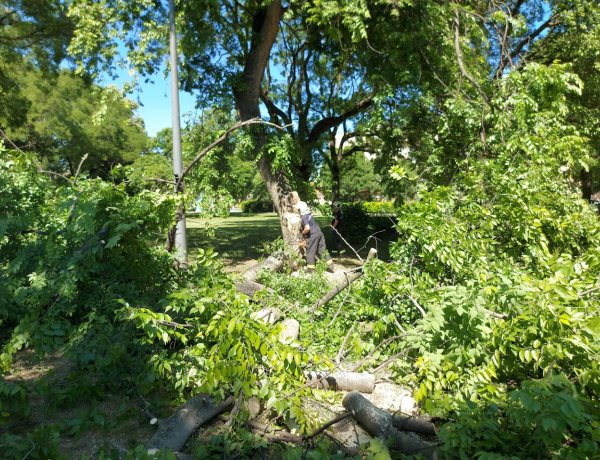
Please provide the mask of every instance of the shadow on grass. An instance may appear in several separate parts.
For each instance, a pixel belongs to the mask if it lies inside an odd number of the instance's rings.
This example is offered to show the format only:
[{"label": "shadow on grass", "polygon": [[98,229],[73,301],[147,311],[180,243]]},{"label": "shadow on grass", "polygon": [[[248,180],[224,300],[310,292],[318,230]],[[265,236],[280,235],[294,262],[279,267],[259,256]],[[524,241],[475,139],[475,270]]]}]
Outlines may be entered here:
[{"label": "shadow on grass", "polygon": [[[278,216],[272,213],[247,216],[233,216],[225,218],[201,219],[188,219],[187,226],[188,247],[192,258],[194,258],[199,248],[205,249],[211,247],[220,255],[225,265],[234,265],[264,256],[263,246],[281,237],[281,229]],[[377,247],[380,259],[387,260],[390,235],[395,236],[388,231],[389,235],[378,235],[378,239],[373,238],[361,249],[360,253],[364,258],[371,247]],[[328,246],[331,247],[331,237],[330,218],[317,216],[316,219],[324,232]],[[365,235],[361,241],[357,237],[348,242],[357,249],[364,245],[369,235]],[[346,248],[345,257],[356,257],[350,249]]]}]

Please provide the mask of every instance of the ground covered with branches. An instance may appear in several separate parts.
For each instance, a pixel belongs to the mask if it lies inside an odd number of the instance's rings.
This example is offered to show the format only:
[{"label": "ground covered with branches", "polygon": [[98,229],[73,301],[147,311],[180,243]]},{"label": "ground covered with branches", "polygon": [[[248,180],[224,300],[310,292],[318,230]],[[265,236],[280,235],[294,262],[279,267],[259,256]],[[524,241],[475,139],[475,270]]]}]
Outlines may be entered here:
[{"label": "ground covered with branches", "polygon": [[[577,79],[559,67],[533,66],[508,78],[488,121],[486,151],[475,161],[467,155],[449,186],[419,187],[417,198],[396,208],[398,239],[391,251],[392,262],[373,261],[365,266],[365,275],[344,292],[315,311],[314,304],[328,290],[321,269],[310,277],[263,273],[258,281],[271,288],[251,298],[236,291],[233,277],[224,272],[216,252],[200,247],[196,261],[186,270],[174,270],[172,257],[158,242],[167,231],[175,205],[173,198],[154,192],[132,193],[124,183],[43,175],[28,154],[3,150],[0,162],[0,302],[2,337],[0,398],[3,433],[0,442],[5,458],[64,458],[64,440],[117,426],[131,411],[164,418],[176,406],[197,393],[211,394],[216,401],[257,399],[262,413],[273,425],[291,427],[301,436],[312,432],[324,422],[307,415],[304,403],[316,395],[305,383],[305,371],[365,370],[410,388],[424,412],[436,417],[442,458],[592,458],[600,455],[600,376],[599,367],[600,226],[598,216],[575,192],[568,166],[585,159],[584,144],[566,122],[565,92],[577,90]],[[187,451],[201,458],[279,457],[334,458],[344,456],[325,437],[317,436],[299,445],[270,441],[248,429],[250,411],[240,403],[216,430],[188,444]],[[84,400],[93,408],[118,395],[124,404],[111,411],[110,421],[98,411],[64,420],[34,425],[36,400],[42,394],[58,410]],[[69,369],[49,380],[18,378],[15,363],[26,349],[42,358],[60,353]],[[271,305],[300,321],[299,339],[281,342],[280,327],[254,320],[252,313]],[[144,439],[130,439],[121,451],[99,446],[94,456],[144,458]],[[397,453],[382,444],[370,444],[355,455],[380,459]],[[448,124],[472,117],[468,107],[456,106],[448,114]],[[412,181],[399,167],[392,169],[397,181]],[[320,397],[335,400],[333,393]]]}]

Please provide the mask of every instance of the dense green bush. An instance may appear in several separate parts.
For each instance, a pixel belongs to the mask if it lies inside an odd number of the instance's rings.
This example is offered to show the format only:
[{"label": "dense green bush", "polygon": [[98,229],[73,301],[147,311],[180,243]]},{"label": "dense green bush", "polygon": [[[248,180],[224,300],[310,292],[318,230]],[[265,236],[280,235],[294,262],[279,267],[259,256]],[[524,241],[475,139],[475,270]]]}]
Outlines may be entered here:
[{"label": "dense green bush", "polygon": [[265,200],[260,200],[252,199],[241,202],[241,206],[242,212],[247,213],[258,213],[273,212],[273,205],[271,201]]},{"label": "dense green bush", "polygon": [[[301,409],[301,400],[308,390],[304,388],[304,367],[320,363],[321,359],[293,344],[279,343],[279,329],[268,327],[250,317],[255,308],[246,297],[238,294],[212,250],[199,248],[196,262],[186,270],[174,270],[172,256],[163,249],[163,237],[173,218],[175,206],[174,199],[148,191],[130,196],[123,186],[96,180],[63,178],[56,182],[38,172],[36,166],[25,154],[5,152],[0,161],[0,309],[2,324],[0,363],[4,371],[10,369],[15,353],[28,347],[41,357],[60,348],[73,370],[61,386],[47,388],[48,396],[58,406],[68,406],[82,400],[91,401],[102,398],[106,391],[129,392],[133,389],[147,395],[160,394],[160,408],[201,391],[223,398],[231,394],[257,397],[275,414],[295,419],[304,431],[310,426]],[[0,402],[8,420],[27,415],[28,405],[22,387],[4,383],[0,388]],[[72,427],[64,426],[58,429],[68,435]],[[282,392],[291,394],[289,398],[280,398]],[[19,438],[2,440],[17,443]]]},{"label": "dense green bush", "polygon": [[383,202],[363,202],[362,204],[364,209],[367,214],[390,214],[392,215],[396,213],[396,210],[393,202],[389,201],[385,201]]},{"label": "dense green bush", "polygon": [[[374,263],[357,293],[355,318],[373,320],[372,335],[375,343],[384,343],[390,337],[398,337],[386,351],[387,356],[401,356],[393,360],[392,371],[397,379],[415,387],[415,395],[427,412],[449,420],[441,432],[445,458],[563,456],[567,458],[591,458],[600,454],[600,320],[599,313],[600,245],[600,220],[574,188],[569,166],[586,162],[585,144],[568,123],[564,94],[577,88],[577,79],[557,66],[547,68],[531,66],[521,73],[512,75],[504,82],[506,94],[499,94],[495,114],[490,123],[488,148],[495,155],[464,161],[451,186],[421,190],[417,198],[399,209],[398,224],[399,239],[392,252],[395,259],[391,264]],[[460,117],[469,114],[452,112],[449,116]]]}]

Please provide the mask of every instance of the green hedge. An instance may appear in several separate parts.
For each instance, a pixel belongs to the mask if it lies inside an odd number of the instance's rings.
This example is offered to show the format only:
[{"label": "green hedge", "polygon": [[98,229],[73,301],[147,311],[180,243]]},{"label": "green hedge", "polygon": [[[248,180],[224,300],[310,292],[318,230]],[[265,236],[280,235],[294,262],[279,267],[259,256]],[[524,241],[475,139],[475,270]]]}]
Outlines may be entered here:
[{"label": "green hedge", "polygon": [[363,207],[366,213],[371,214],[395,214],[394,202],[390,201],[383,202],[362,202]]},{"label": "green hedge", "polygon": [[258,200],[253,199],[247,200],[242,202],[240,206],[244,213],[254,213],[273,212],[273,205],[271,201],[263,200]]},{"label": "green hedge", "polygon": [[344,217],[342,233],[347,235],[350,239],[360,239],[365,236],[383,230],[387,230],[393,228],[393,223],[388,216],[394,212],[392,203],[365,202],[343,203],[342,208]]}]

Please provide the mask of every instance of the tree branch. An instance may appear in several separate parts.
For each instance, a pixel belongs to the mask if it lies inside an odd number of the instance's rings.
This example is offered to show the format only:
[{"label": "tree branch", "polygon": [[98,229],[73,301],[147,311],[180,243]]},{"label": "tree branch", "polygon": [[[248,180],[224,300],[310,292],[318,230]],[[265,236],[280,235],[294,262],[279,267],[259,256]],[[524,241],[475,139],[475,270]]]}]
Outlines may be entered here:
[{"label": "tree branch", "polygon": [[184,170],[177,182],[176,189],[179,189],[184,178],[197,163],[207,154],[213,149],[224,142],[232,132],[243,127],[254,124],[259,124],[271,126],[281,130],[287,128],[287,126],[282,126],[262,120],[259,118],[253,118],[238,123],[229,128],[227,131],[216,140],[203,149],[190,163]]},{"label": "tree branch", "polygon": [[543,23],[534,31],[528,36],[521,41],[510,54],[511,58],[518,56],[525,46],[529,45],[536,38],[545,30],[550,26],[554,26],[558,24],[558,22],[553,22],[558,18],[558,14],[554,14]]},{"label": "tree branch", "polygon": [[290,119],[286,113],[274,104],[268,96],[268,94],[266,91],[262,91],[260,96],[261,100],[265,105],[271,117],[275,118],[280,117],[286,125],[291,125]]},{"label": "tree branch", "polygon": [[371,93],[356,103],[352,108],[337,116],[326,117],[322,119],[314,125],[308,137],[308,143],[316,142],[324,132],[339,125],[346,120],[369,108],[373,104],[374,94]]},{"label": "tree branch", "polygon": [[455,52],[459,68],[461,73],[478,91],[482,97],[486,105],[489,105],[489,100],[486,94],[481,87],[471,75],[467,71],[464,65],[462,54],[460,46],[460,36],[459,32],[460,22],[459,14],[458,10],[454,10],[454,15],[453,25],[454,33],[454,42]]}]

